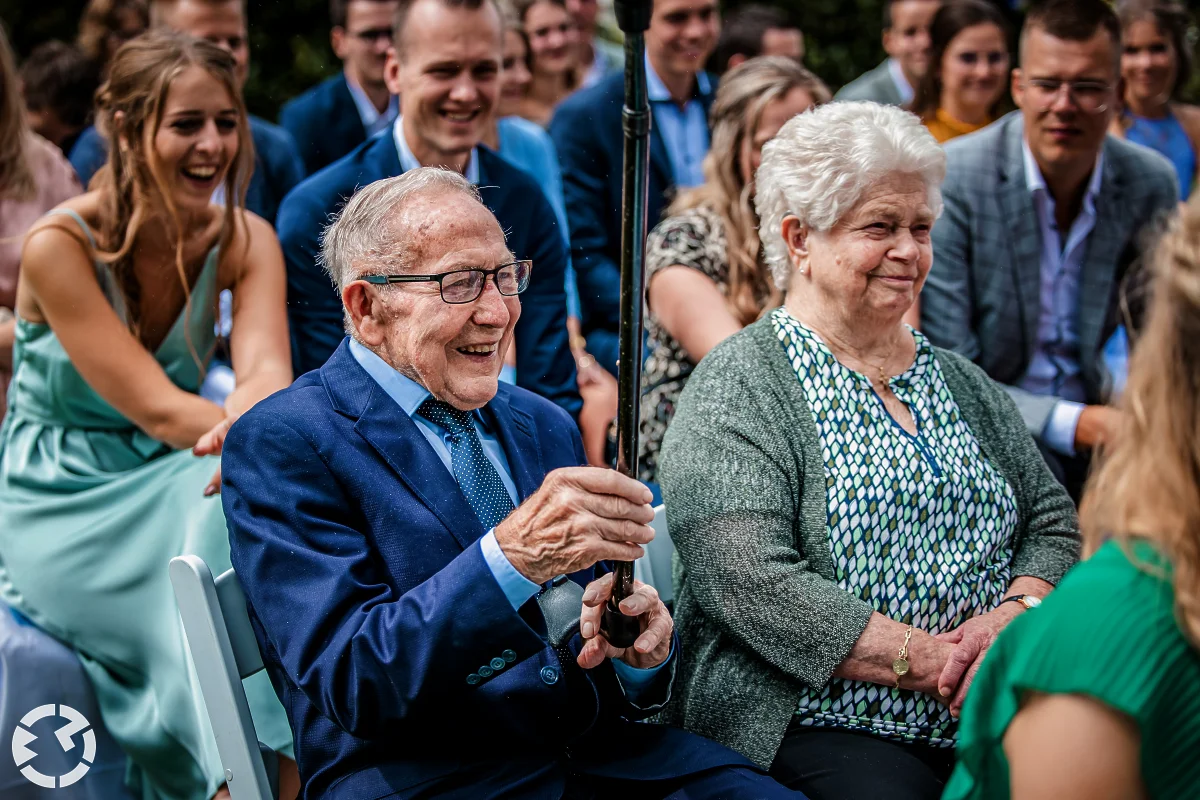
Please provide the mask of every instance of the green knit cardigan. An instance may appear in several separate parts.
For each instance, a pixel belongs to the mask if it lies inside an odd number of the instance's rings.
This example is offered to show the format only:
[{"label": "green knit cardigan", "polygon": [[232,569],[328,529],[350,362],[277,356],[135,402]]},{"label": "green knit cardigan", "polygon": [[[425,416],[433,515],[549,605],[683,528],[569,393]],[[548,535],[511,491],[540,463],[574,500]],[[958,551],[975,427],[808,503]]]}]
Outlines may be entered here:
[{"label": "green knit cardigan", "polygon": [[[765,317],[720,344],[704,358],[689,379],[662,445],[659,472],[670,534],[677,549],[675,618],[683,649],[673,698],[662,719],[727,745],[769,768],[798,704],[803,686],[824,688],[865,627],[874,607],[837,586],[828,540],[826,482],[817,428],[800,384],[769,319]],[[1078,558],[1078,525],[1072,502],[1047,468],[1013,401],[972,362],[937,347],[934,353],[947,385],[985,455],[1013,488],[1019,513],[1012,568],[1013,576],[1034,576],[1055,584]]]}]

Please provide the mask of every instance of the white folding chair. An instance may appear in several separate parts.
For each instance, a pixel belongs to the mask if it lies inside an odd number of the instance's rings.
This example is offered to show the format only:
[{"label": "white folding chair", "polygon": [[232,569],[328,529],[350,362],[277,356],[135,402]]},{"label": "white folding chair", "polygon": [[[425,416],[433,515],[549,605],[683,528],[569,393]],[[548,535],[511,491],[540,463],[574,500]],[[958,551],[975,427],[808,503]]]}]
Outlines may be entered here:
[{"label": "white folding chair", "polygon": [[242,680],[264,668],[246,608],[245,596],[235,573],[231,569],[215,579],[206,563],[199,556],[187,555],[171,559],[169,572],[204,700],[214,733],[228,788],[233,800],[273,800],[273,795],[261,755]]},{"label": "white folding chair", "polygon": [[673,600],[672,559],[675,549],[667,528],[665,505],[660,505],[655,508],[655,517],[651,524],[655,531],[655,538],[646,548],[646,555],[634,562],[635,579],[655,588],[664,604],[671,604]]}]

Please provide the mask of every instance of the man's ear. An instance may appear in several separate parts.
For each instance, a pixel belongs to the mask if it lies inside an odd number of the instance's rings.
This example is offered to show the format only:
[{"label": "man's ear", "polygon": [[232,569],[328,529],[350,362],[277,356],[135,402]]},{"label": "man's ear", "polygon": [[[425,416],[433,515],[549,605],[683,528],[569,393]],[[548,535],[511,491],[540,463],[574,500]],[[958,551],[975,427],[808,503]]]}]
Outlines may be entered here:
[{"label": "man's ear", "polygon": [[1013,68],[1011,71],[1010,84],[1010,91],[1015,105],[1023,110],[1024,90],[1021,82],[1022,78],[1022,72],[1020,68]]},{"label": "man's ear", "polygon": [[334,26],[330,32],[330,40],[332,49],[337,57],[344,60],[345,56],[343,50],[345,44],[346,32],[342,26]]},{"label": "man's ear", "polygon": [[364,281],[351,281],[342,291],[343,306],[360,341],[371,348],[381,346],[385,339],[385,309],[378,292],[374,291],[370,285]]},{"label": "man's ear", "polygon": [[394,46],[388,49],[384,72],[384,80],[390,94],[395,95],[402,95],[400,78],[401,66],[401,60]]}]

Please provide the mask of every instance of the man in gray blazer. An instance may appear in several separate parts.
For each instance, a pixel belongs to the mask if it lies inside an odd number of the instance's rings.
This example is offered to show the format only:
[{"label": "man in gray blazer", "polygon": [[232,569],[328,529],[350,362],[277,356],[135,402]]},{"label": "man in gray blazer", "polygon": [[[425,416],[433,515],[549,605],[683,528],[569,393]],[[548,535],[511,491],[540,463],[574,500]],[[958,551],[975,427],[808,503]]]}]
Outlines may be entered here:
[{"label": "man in gray blazer", "polygon": [[916,87],[928,67],[930,42],[929,27],[939,5],[939,0],[889,0],[884,4],[883,21],[883,48],[889,57],[878,66],[843,87],[835,96],[835,100],[867,100],[889,105],[903,105],[911,102]]},{"label": "man in gray blazer", "polygon": [[934,263],[921,297],[921,329],[935,343],[973,359],[996,381],[1005,384],[1055,472],[1076,497],[1086,475],[1090,451],[1110,434],[1118,413],[1105,406],[1112,380],[1103,358],[1104,345],[1122,320],[1118,300],[1144,245],[1143,229],[1172,210],[1178,197],[1173,167],[1157,153],[1106,135],[1118,101],[1120,31],[1116,16],[1102,0],[1049,0],[1030,12],[1021,37],[1021,67],[1012,71],[1012,94],[1020,109],[980,132],[949,142],[944,214],[933,228]]}]

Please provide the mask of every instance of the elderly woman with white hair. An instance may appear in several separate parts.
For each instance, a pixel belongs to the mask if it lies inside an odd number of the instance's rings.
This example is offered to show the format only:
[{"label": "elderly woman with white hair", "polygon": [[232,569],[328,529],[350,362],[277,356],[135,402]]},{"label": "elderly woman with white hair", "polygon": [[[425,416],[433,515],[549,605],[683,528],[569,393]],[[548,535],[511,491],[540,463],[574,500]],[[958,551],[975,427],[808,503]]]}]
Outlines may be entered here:
[{"label": "elderly woman with white hair", "polygon": [[791,119],[765,148],[756,178],[760,236],[775,283],[785,292],[783,306],[715,347],[693,373],[662,447],[659,471],[671,534],[680,555],[675,612],[685,658],[668,720],[740,750],[790,787],[820,798],[937,799],[952,767],[957,712],[991,641],[1010,620],[1039,602],[1077,559],[1078,528],[1071,501],[1046,468],[1012,401],[971,362],[931,344],[902,320],[931,268],[930,230],[940,212],[945,155],[928,131],[909,113],[869,102],[822,106]]}]

